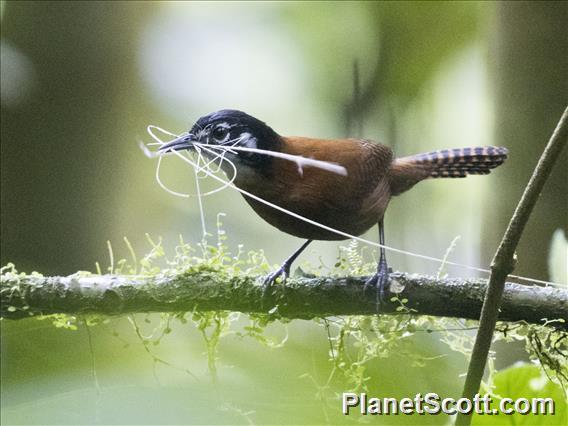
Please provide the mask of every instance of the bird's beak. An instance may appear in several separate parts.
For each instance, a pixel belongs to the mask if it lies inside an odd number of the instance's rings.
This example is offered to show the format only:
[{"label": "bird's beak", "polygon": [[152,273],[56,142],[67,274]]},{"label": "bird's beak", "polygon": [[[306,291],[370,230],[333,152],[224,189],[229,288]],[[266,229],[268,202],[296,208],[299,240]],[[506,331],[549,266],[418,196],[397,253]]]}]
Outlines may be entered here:
[{"label": "bird's beak", "polygon": [[193,143],[195,139],[193,135],[189,135],[185,134],[173,140],[162,146],[158,150],[158,152],[163,153],[184,150],[189,149],[193,147]]}]

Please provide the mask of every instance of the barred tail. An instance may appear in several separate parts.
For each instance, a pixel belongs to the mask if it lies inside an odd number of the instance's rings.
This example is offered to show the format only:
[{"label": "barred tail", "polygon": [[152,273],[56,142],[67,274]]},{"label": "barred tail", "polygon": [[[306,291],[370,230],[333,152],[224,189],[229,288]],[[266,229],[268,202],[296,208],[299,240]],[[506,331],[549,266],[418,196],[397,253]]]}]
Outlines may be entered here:
[{"label": "barred tail", "polygon": [[489,174],[492,169],[502,164],[507,158],[508,150],[503,147],[473,147],[441,150],[395,159],[391,167],[391,191],[393,195],[397,195],[409,189],[418,182],[427,178],[463,178],[470,174]]},{"label": "barred tail", "polygon": [[463,148],[440,150],[404,158],[400,160],[410,160],[415,164],[425,168],[429,171],[429,176],[434,178],[443,177],[458,178],[465,177],[469,174],[489,174],[492,169],[502,164],[507,157],[508,150],[503,147],[490,147]]}]

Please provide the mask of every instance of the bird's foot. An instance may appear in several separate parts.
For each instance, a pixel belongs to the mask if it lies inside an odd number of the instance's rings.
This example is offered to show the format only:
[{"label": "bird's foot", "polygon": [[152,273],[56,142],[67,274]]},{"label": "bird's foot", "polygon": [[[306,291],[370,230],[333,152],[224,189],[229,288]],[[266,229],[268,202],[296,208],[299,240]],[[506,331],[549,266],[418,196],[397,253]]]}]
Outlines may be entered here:
[{"label": "bird's foot", "polygon": [[280,277],[280,281],[283,285],[287,279],[289,275],[289,269],[290,269],[288,265],[284,264],[279,268],[275,271],[266,276],[263,282],[263,299],[265,299],[270,295],[270,291],[273,286]]},{"label": "bird's foot", "polygon": [[377,313],[380,312],[380,306],[385,302],[385,296],[386,288],[389,283],[389,274],[392,270],[386,267],[380,269],[377,273],[372,276],[365,282],[364,288],[364,292],[366,295],[369,288],[374,288],[375,292],[376,300],[376,309]]}]

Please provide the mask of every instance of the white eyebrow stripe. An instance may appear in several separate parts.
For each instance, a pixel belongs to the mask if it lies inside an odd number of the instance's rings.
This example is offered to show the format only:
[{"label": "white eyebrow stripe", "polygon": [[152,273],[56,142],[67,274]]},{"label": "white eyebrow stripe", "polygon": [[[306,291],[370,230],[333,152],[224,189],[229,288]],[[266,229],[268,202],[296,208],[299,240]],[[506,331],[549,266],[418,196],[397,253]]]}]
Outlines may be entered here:
[{"label": "white eyebrow stripe", "polygon": [[245,146],[246,147],[250,149],[254,149],[257,148],[257,138],[253,137],[251,133],[247,132],[242,132],[239,138],[244,144]]}]

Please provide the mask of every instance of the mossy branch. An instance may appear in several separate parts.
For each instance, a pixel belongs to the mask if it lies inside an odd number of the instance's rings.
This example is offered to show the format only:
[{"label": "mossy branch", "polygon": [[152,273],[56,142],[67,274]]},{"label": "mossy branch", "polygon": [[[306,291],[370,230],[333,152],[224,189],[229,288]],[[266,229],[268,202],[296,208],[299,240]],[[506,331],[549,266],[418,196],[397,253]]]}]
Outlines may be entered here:
[{"label": "mossy branch", "polygon": [[[44,277],[40,275],[22,275],[7,273],[2,276],[0,288],[1,300],[1,317],[8,319],[21,319],[32,315],[61,313],[74,315],[83,314],[117,315],[144,312],[174,312],[226,310],[247,313],[270,313],[283,318],[294,319],[347,315],[371,315],[376,313],[374,289],[367,294],[363,292],[365,277],[344,277],[290,278],[284,286],[276,284],[270,298],[264,298],[258,278],[243,275],[231,277],[219,269],[194,267],[181,274],[146,276],[108,275],[74,275],[66,277]],[[387,302],[381,308],[384,314],[406,313],[470,319],[478,319],[487,285],[486,280],[438,279],[428,276],[393,273],[391,287]],[[506,321],[523,321],[540,325],[546,320],[561,319],[565,322],[553,322],[556,327],[566,329],[568,324],[568,290],[550,287],[533,287],[507,283],[499,319]]]}]

